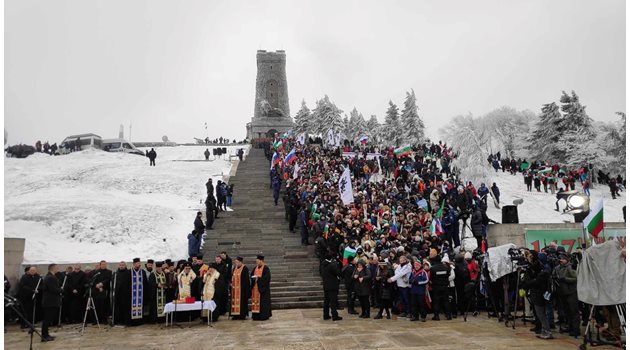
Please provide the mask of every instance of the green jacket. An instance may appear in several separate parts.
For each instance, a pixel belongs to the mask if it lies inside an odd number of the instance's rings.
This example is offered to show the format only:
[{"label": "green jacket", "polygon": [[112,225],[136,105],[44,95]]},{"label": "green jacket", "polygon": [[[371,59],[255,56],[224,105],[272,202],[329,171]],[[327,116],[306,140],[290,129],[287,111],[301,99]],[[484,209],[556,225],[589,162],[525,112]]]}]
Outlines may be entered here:
[{"label": "green jacket", "polygon": [[556,266],[552,274],[552,277],[555,283],[557,283],[557,289],[556,291],[557,295],[569,295],[577,293],[577,272],[573,269],[570,264],[564,265],[566,266],[560,265]]}]

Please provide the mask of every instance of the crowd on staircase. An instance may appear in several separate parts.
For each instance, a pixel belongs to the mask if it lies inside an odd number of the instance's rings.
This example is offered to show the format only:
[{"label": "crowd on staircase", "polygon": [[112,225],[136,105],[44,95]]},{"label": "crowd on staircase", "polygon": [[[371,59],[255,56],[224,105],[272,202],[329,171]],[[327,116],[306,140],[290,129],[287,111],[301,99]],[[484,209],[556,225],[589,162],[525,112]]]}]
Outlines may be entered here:
[{"label": "crowd on staircase", "polygon": [[[325,293],[324,298],[323,319],[342,320],[338,312],[338,291],[340,281],[344,282],[347,295],[346,306],[348,315],[359,314],[358,318],[370,318],[371,308],[377,308],[375,319],[390,318],[392,313],[416,321],[426,321],[428,312],[433,314],[432,320],[453,319],[479,307],[479,290],[497,289],[497,283],[490,283],[482,260],[488,244],[485,239],[488,224],[495,222],[486,215],[489,195],[498,205],[501,193],[495,183],[489,190],[483,183],[477,188],[470,182],[462,180],[451,168],[452,161],[457,155],[443,142],[382,149],[362,143],[331,147],[316,143],[303,144],[285,135],[262,145],[270,162],[270,186],[276,206],[282,189],[286,215],[291,231],[299,230],[304,245],[315,243],[315,251],[321,262],[320,269]],[[537,268],[531,271],[542,271],[548,251],[565,263],[553,267],[561,269],[564,277],[558,283],[564,286],[562,300],[576,300],[568,305],[558,302],[559,317],[566,326],[561,329],[575,336],[579,333],[574,269],[566,263],[572,261],[565,253],[545,247],[543,252],[528,252],[529,263]],[[533,330],[542,338],[551,338],[551,334],[539,316]],[[499,297],[493,301],[495,317],[504,306]],[[536,285],[532,283],[527,288],[536,291]],[[355,307],[357,299],[361,309],[358,313]]]}]

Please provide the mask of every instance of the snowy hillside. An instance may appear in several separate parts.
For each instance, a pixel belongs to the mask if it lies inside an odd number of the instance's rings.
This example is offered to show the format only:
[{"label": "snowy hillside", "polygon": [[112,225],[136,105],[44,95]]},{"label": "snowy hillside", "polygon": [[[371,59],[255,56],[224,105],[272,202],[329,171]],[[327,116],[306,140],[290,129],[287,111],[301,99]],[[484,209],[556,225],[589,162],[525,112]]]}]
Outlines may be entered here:
[{"label": "snowy hillside", "polygon": [[[224,160],[189,162],[181,160],[202,160],[205,146],[157,147],[156,167],[149,167],[147,158],[140,156],[91,150],[55,157],[39,154],[23,159],[5,159],[5,237],[26,237],[25,263],[92,261],[103,259],[110,261],[129,260],[137,256],[143,259],[183,258],[187,252],[187,235],[192,229],[196,211],[202,209],[206,191],[205,183],[210,176],[215,183],[230,172],[231,162]],[[242,146],[227,147],[230,154]]]},{"label": "snowy hillside", "polygon": [[[535,190],[528,192],[524,183],[523,176],[519,174],[510,176],[509,172],[503,173],[500,171],[497,173],[492,172],[492,181],[486,182],[488,188],[492,187],[492,182],[496,182],[501,194],[500,199],[501,205],[513,204],[513,200],[521,198],[524,204],[518,205],[519,223],[552,223],[575,222],[572,215],[562,215],[561,211],[565,206],[565,202],[560,200],[560,212],[554,211],[555,207],[556,197],[550,193],[545,193],[541,185],[541,193]],[[591,189],[591,202],[600,197],[604,197],[604,218],[605,222],[623,222],[622,208],[626,203],[626,192],[620,192],[621,196],[614,200],[612,198],[608,186],[596,184],[594,189]],[[494,207],[489,199],[488,206],[488,216],[495,221],[501,222],[501,210]],[[581,185],[578,181],[576,184],[576,190],[581,190]],[[559,187],[564,187],[561,183]]]}]

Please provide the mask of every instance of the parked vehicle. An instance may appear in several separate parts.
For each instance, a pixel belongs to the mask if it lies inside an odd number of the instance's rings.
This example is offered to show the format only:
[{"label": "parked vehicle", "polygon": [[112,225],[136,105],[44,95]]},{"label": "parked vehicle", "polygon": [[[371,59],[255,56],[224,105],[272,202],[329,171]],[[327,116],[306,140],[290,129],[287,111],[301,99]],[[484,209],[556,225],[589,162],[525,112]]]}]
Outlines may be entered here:
[{"label": "parked vehicle", "polygon": [[59,150],[59,154],[67,154],[74,151],[84,150],[90,148],[102,149],[102,138],[98,135],[91,133],[86,134],[72,135],[65,138],[60,145]]},{"label": "parked vehicle", "polygon": [[124,139],[116,138],[118,139],[107,139],[102,141],[102,149],[109,152],[121,152],[140,155],[145,156],[145,153],[137,148],[130,142]]}]

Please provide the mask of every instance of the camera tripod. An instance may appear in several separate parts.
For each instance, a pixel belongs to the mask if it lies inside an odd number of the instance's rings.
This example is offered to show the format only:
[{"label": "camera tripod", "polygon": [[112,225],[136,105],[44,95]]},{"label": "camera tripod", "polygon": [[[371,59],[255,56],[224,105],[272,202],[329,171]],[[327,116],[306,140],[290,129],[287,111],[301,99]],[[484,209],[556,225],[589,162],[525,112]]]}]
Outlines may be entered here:
[{"label": "camera tripod", "polygon": [[87,320],[87,316],[90,309],[92,309],[93,310],[95,319],[97,324],[100,330],[100,325],[97,313],[96,308],[93,297],[92,296],[92,287],[90,284],[88,291],[88,297],[86,305],[82,327],[81,331],[81,335],[83,335],[85,328]]},{"label": "camera tripod", "polygon": [[[5,310],[8,306],[13,311],[24,324],[28,327],[30,336],[30,342],[29,349],[32,350],[33,348],[33,341],[34,333],[41,337],[43,336],[36,329],[34,323],[31,323],[26,317],[20,310],[21,306],[20,302],[16,299],[12,297],[5,294],[4,298],[5,302]],[[20,308],[16,307],[20,305]]]},{"label": "camera tripod", "polygon": [[[489,276],[487,273],[487,269],[482,262],[482,267],[480,272],[472,288],[472,298],[468,301],[463,317],[465,323],[467,320],[468,312],[469,312],[471,305],[474,301],[475,311],[473,311],[473,316],[477,316],[478,314],[477,306],[478,302],[478,292],[482,277],[483,273],[483,277],[486,281],[489,280]],[[490,304],[492,305],[495,315],[499,316],[498,310],[492,293],[492,289],[488,282],[487,291],[488,295],[483,297],[486,299],[486,307],[487,305],[487,299],[490,299]],[[489,313],[488,315],[489,319],[491,317]],[[501,318],[498,319],[501,321]]]}]

